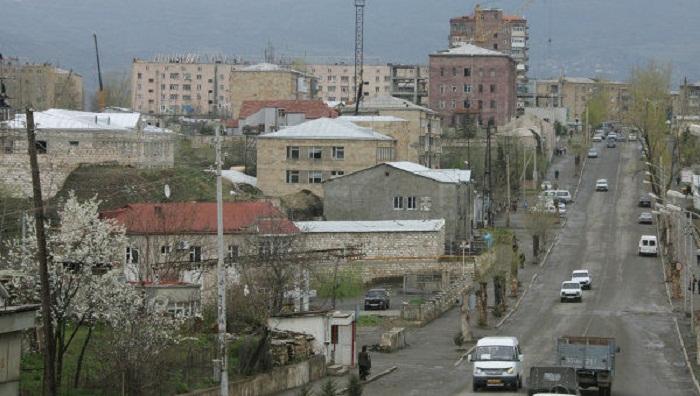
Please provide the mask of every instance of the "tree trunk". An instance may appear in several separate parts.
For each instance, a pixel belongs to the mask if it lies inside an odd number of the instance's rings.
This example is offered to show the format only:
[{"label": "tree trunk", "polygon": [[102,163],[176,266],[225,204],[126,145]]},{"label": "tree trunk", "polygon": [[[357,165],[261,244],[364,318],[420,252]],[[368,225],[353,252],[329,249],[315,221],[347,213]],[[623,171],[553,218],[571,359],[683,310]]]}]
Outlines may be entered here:
[{"label": "tree trunk", "polygon": [[65,321],[61,322],[63,323],[59,323],[56,329],[56,344],[57,348],[56,361],[56,384],[57,394],[60,394],[60,391],[62,383],[62,378],[63,362],[65,351]]},{"label": "tree trunk", "polygon": [[83,344],[78,358],[77,365],[74,378],[73,388],[78,388],[84,355],[91,337],[93,327],[91,324],[88,328],[88,332],[86,336],[85,340]]},{"label": "tree trunk", "polygon": [[460,316],[461,330],[462,342],[473,342],[473,337],[471,332],[471,328],[469,322],[470,318],[469,307],[469,296],[466,290],[462,292],[462,304],[460,308]]},{"label": "tree trunk", "polygon": [[533,255],[534,257],[538,257],[539,255],[539,247],[540,237],[538,234],[534,234],[533,236],[532,234],[532,241]]},{"label": "tree trunk", "polygon": [[477,298],[478,305],[479,317],[478,321],[480,326],[483,326],[487,325],[487,302],[488,298],[487,291],[487,282],[480,282],[480,288],[478,294],[478,300]]}]

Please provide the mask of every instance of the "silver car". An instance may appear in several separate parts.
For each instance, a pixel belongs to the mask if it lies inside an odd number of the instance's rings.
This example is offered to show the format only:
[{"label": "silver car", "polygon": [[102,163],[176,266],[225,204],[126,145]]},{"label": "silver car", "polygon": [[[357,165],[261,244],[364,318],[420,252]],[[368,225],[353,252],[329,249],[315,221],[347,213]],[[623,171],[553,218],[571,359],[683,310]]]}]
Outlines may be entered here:
[{"label": "silver car", "polygon": [[638,223],[641,224],[653,224],[653,217],[652,213],[646,212],[642,212],[639,217],[638,219]]}]

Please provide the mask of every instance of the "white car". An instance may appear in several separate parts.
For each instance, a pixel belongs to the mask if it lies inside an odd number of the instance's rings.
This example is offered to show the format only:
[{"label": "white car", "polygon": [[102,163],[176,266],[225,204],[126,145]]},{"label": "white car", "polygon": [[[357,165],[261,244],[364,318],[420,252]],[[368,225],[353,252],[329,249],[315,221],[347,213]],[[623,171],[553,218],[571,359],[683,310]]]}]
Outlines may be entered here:
[{"label": "white car", "polygon": [[588,158],[598,158],[598,153],[596,149],[590,149],[587,154]]},{"label": "white car", "polygon": [[583,289],[591,289],[592,285],[592,279],[588,270],[584,269],[579,270],[574,270],[572,273],[572,281],[576,281],[580,283]]},{"label": "white car", "polygon": [[631,141],[636,141],[637,139],[637,135],[634,133],[630,133],[628,136],[628,140]]},{"label": "white car", "polygon": [[593,142],[601,142],[603,138],[602,135],[597,134],[592,138]]},{"label": "white car", "polygon": [[563,302],[570,300],[581,302],[583,293],[581,285],[578,281],[564,281],[561,286],[560,295],[560,301]]},{"label": "white car", "polygon": [[541,183],[540,187],[543,191],[552,190],[553,186],[551,182],[546,180]]},{"label": "white car", "polygon": [[524,375],[524,359],[517,337],[485,337],[478,340],[473,352],[468,356],[468,360],[473,363],[473,391],[476,392],[480,389],[493,387],[498,388],[510,388],[516,391],[522,387]]},{"label": "white car", "polygon": [[599,179],[596,181],[596,185],[595,190],[598,191],[608,191],[608,183],[606,179]]},{"label": "white car", "polygon": [[658,250],[657,237],[653,235],[642,235],[639,242],[638,247],[638,254],[641,256],[647,255],[656,256],[658,255]]}]

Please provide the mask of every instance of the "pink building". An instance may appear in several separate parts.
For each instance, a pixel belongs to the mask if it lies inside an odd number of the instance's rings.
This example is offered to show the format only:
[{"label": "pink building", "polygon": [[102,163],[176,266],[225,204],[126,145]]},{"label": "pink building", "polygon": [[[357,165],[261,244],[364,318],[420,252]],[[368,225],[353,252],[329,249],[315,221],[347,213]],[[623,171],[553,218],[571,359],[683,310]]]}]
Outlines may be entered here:
[{"label": "pink building", "polygon": [[498,125],[505,125],[516,113],[516,62],[508,55],[469,44],[459,46],[430,55],[430,78],[429,99],[430,107],[441,115],[444,126],[460,126],[467,122],[474,122],[478,120],[484,125],[491,119]]}]

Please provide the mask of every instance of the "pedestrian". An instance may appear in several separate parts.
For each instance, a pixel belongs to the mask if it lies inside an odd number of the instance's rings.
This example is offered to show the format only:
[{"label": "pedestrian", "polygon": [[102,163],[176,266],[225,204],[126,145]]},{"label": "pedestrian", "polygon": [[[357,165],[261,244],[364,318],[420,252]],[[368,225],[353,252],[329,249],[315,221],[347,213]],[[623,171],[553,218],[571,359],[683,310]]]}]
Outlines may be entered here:
[{"label": "pedestrian", "polygon": [[371,359],[366,345],[364,345],[361,352],[358,355],[359,376],[362,381],[366,380],[370,373],[371,365]]},{"label": "pedestrian", "polygon": [[559,170],[557,170],[559,169],[555,170],[554,175],[555,175],[555,179],[559,180],[558,179],[559,175]]},{"label": "pedestrian", "polygon": [[[693,274],[692,281],[692,294],[695,294],[695,292],[698,281],[695,274],[694,276]],[[699,288],[699,292],[700,294],[700,290]]]}]

